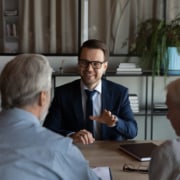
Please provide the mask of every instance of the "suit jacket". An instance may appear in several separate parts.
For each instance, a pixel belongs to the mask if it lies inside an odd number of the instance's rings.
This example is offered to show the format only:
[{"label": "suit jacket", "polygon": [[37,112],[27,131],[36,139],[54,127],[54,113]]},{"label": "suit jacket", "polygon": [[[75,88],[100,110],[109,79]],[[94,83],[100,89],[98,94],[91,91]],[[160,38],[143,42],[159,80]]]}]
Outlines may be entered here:
[{"label": "suit jacket", "polygon": [[[83,127],[84,123],[83,116],[82,100],[80,83],[80,79],[64,85],[56,87],[54,97],[47,116],[44,123],[44,126],[54,131],[63,135],[67,135],[69,133],[78,131],[85,128]],[[114,127],[109,127],[104,124],[101,124],[101,136],[102,140],[118,140],[120,141],[126,139],[130,139],[134,138],[137,134],[137,124],[135,120],[131,109],[129,100],[128,95],[128,88],[105,79],[102,79],[102,110],[106,109],[110,111],[118,117],[118,121]]]}]

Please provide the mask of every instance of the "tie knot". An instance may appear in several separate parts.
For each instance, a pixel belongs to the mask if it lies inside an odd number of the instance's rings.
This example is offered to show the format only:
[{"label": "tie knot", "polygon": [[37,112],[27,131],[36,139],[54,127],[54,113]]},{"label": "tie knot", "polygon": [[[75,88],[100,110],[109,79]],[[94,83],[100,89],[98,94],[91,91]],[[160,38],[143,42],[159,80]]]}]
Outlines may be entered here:
[{"label": "tie knot", "polygon": [[92,91],[89,90],[85,90],[87,97],[88,98],[92,98],[93,96],[96,92],[96,90],[92,90]]}]

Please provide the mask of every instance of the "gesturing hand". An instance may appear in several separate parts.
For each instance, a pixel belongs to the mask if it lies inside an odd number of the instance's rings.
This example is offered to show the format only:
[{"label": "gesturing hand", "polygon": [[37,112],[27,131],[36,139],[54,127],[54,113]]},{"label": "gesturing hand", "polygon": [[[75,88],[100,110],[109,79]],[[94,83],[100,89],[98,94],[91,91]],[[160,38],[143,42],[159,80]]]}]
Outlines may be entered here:
[{"label": "gesturing hand", "polygon": [[90,132],[85,129],[79,131],[75,133],[74,133],[70,136],[73,140],[74,143],[78,143],[89,144],[93,143],[95,140],[93,137],[92,133]]},{"label": "gesturing hand", "polygon": [[116,116],[111,113],[111,111],[109,111],[105,109],[104,109],[101,115],[99,116],[90,116],[90,119],[93,120],[94,120],[100,123],[106,124],[107,126],[111,127],[115,126],[117,119],[116,121]]}]

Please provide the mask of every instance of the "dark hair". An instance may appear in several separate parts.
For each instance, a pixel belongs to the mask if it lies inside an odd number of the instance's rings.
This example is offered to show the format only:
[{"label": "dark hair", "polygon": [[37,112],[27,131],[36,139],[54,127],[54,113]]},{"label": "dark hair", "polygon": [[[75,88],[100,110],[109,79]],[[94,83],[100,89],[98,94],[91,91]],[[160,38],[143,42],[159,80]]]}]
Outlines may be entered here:
[{"label": "dark hair", "polygon": [[99,40],[94,39],[90,39],[90,40],[85,41],[82,45],[79,50],[78,57],[79,58],[81,54],[83,48],[88,48],[97,49],[101,49],[104,53],[105,61],[108,61],[109,57],[109,50],[106,44],[103,42]]}]

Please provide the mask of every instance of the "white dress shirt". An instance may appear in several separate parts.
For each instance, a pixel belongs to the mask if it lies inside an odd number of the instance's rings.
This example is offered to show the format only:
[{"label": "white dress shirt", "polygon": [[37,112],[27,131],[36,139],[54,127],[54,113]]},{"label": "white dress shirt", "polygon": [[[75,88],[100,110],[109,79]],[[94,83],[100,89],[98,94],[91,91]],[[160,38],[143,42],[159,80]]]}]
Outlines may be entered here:
[{"label": "white dress shirt", "polygon": [[[100,80],[99,84],[93,89],[97,91],[92,98],[93,102],[93,115],[95,116],[99,116],[101,113],[101,101],[102,85],[102,81]],[[82,100],[82,104],[84,116],[84,121],[86,116],[85,114],[86,110],[86,101],[87,97],[86,96],[85,89],[88,89],[87,86],[86,87],[82,81],[81,82],[81,88]],[[99,123],[95,121],[93,121],[93,125],[94,133],[96,140],[100,139],[100,123]]]}]

